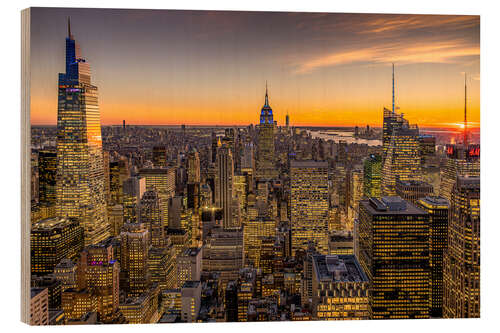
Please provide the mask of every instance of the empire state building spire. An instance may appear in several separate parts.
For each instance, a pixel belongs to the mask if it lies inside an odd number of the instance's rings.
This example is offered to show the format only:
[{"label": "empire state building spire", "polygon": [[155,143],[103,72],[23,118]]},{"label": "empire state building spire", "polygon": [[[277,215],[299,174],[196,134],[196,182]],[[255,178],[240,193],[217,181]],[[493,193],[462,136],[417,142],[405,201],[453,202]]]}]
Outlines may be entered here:
[{"label": "empire state building spire", "polygon": [[265,101],[265,105],[263,106],[269,106],[268,96],[268,92],[267,79],[266,82],[266,88]]}]

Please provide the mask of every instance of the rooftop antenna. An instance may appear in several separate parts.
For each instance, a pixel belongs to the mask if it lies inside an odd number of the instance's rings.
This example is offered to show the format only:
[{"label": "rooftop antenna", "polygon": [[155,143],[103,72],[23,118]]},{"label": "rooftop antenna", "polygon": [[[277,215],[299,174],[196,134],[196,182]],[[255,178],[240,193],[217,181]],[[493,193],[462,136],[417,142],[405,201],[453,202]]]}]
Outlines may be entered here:
[{"label": "rooftop antenna", "polygon": [[266,91],[265,100],[265,104],[267,107],[269,103],[268,102],[268,88],[267,79],[266,82]]},{"label": "rooftop antenna", "polygon": [[467,134],[468,136],[467,129],[467,77],[465,72],[464,79],[464,88],[465,92],[464,97],[464,139],[464,146],[467,146],[468,142]]},{"label": "rooftop antenna", "polygon": [[68,38],[72,39],[73,38],[71,32],[70,19],[69,15],[67,18],[68,32]]},{"label": "rooftop antenna", "polygon": [[395,110],[395,87],[394,70],[394,63],[392,63],[392,112],[394,116]]}]

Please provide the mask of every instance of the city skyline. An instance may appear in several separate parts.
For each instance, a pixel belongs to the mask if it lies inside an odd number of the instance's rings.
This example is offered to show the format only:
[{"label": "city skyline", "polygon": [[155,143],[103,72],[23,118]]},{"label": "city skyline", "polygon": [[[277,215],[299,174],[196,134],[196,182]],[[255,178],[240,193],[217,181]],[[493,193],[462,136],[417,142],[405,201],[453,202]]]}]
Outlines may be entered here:
[{"label": "city skyline", "polygon": [[[143,90],[160,89],[154,82],[165,68],[151,60],[158,55],[145,47],[133,64],[142,65],[145,77],[151,64],[158,69],[144,84],[125,80],[136,75],[123,57],[114,60],[122,65],[117,71],[104,59],[85,57],[103,52],[84,48],[93,43],[84,38],[80,48],[79,31],[89,32],[100,25],[87,20],[88,30],[74,26],[67,15],[64,40],[65,68],[59,70],[57,89],[57,126],[30,126],[30,198],[30,283],[29,324],[37,325],[111,324],[390,319],[480,318],[480,143],[470,103],[472,81],[462,78],[461,119],[454,123],[454,130],[425,128],[425,112],[418,111],[418,120],[408,116],[398,97],[399,78],[391,61],[391,100],[378,108],[377,117],[383,119],[382,126],[372,126],[359,112],[356,119],[365,122],[354,127],[327,127],[333,116],[311,112],[308,119],[314,123],[319,115],[325,119],[319,125],[298,127],[287,109],[285,124],[280,122],[280,92],[278,88],[276,105],[266,78],[260,105],[252,110],[252,118],[260,119],[253,126],[227,126],[235,113],[209,111],[214,126],[188,126],[192,115],[202,122],[206,109],[178,113],[182,119],[175,128],[163,126],[130,126],[132,114],[122,110],[117,126],[105,126],[106,96],[118,98],[121,85],[137,90],[119,97],[131,106],[145,96]],[[353,58],[362,67],[355,53],[340,56],[331,56],[295,66],[294,75],[312,75],[320,72],[330,78],[327,68]],[[385,26],[387,15],[379,15],[380,20],[368,25],[372,33],[382,33],[397,26],[421,26],[430,31],[436,27],[435,19],[408,16]],[[212,85],[202,80],[189,84],[222,91],[211,94],[217,101],[231,101],[232,92],[244,88],[221,89],[218,79]],[[152,92],[137,119],[154,121],[154,116],[143,111],[152,103],[159,103]],[[188,15],[203,17],[208,13],[176,11],[175,19],[183,20]],[[369,90],[356,89],[368,97],[364,100],[347,95],[345,101],[370,102]],[[135,20],[152,19],[150,11],[134,11]],[[449,52],[435,47],[441,62],[451,61]],[[464,25],[464,19],[448,17],[441,29],[450,24]],[[161,42],[154,33],[141,35],[147,41]],[[212,68],[211,52],[207,52],[204,68]],[[371,56],[383,69],[387,67],[384,59]],[[252,16],[258,13],[237,13],[227,17]],[[114,74],[103,81],[94,73]],[[364,17],[350,28],[368,24]],[[215,16],[223,22],[226,13],[213,12]],[[33,91],[44,85],[29,81]],[[205,69],[187,67],[203,76]],[[419,92],[424,106],[429,95]],[[442,81],[435,80],[444,90],[450,87]],[[200,103],[193,95],[185,103]],[[269,13],[295,17],[296,13]],[[132,18],[116,11],[126,22]],[[53,53],[61,50],[47,42]],[[36,64],[37,70],[54,69]],[[238,104],[251,107],[255,101]],[[228,113],[221,121],[218,112]],[[405,60],[410,67],[414,56]],[[273,20],[273,27],[284,28]],[[322,88],[329,84],[319,79]],[[206,23],[208,33],[213,24]]]},{"label": "city skyline", "polygon": [[423,127],[459,128],[463,118],[463,71],[468,74],[468,127],[479,127],[479,16],[398,15],[193,11],[118,10],[119,15],[113,10],[44,8],[34,8],[32,42],[33,60],[32,125],[55,125],[57,111],[54,72],[60,72],[64,65],[64,58],[53,57],[53,52],[62,48],[59,42],[65,31],[64,26],[69,15],[88,60],[94,64],[93,78],[100,89],[101,124],[106,125],[121,124],[122,120],[135,125],[246,125],[260,121],[254,112],[262,107],[266,79],[269,85],[269,97],[278,125],[283,125],[289,113],[292,126],[380,126],[382,122],[381,111],[383,107],[391,108],[391,63],[396,64],[396,104],[409,120]]}]

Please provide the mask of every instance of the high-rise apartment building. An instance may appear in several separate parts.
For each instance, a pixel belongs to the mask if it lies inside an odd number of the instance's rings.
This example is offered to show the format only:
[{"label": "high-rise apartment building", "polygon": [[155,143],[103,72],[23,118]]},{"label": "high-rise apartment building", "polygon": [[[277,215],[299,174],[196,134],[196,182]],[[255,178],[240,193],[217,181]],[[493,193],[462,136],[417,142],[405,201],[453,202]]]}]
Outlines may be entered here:
[{"label": "high-rise apartment building", "polygon": [[322,254],[328,254],[328,222],[329,200],[328,163],[320,161],[299,161],[293,160],[290,162],[291,204],[290,202],[291,214],[292,242],[292,255],[294,255],[298,249],[306,250],[308,242],[313,241],[316,245],[316,249]]},{"label": "high-rise apartment building", "polygon": [[358,241],[359,261],[370,282],[371,290],[369,299],[370,309],[370,318],[375,319],[381,319],[428,318],[430,310],[430,285],[429,252],[429,214],[398,197],[382,197],[382,199],[372,198],[360,202],[359,230]]},{"label": "high-rise apartment building", "polygon": [[58,92],[57,149],[56,198],[56,216],[76,218],[80,220],[85,232],[85,244],[95,244],[109,236],[109,226],[107,217],[103,157],[101,133],[100,114],[98,103],[98,88],[91,83],[91,76],[89,63],[81,55],[79,46],[74,39],[68,22],[68,35],[66,39],[66,72],[59,74]]},{"label": "high-rise apartment building", "polygon": [[448,232],[448,247],[444,257],[443,278],[443,318],[480,318],[480,177],[457,177],[451,196]]}]

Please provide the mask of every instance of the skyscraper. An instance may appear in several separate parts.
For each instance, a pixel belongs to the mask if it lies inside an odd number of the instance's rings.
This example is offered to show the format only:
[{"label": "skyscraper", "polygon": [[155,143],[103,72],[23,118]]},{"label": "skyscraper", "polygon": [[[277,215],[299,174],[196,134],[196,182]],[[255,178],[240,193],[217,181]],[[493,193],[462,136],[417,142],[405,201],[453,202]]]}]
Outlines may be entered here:
[{"label": "skyscraper", "polygon": [[85,232],[85,244],[95,244],[109,236],[109,226],[107,216],[100,116],[98,101],[98,88],[91,84],[90,66],[81,55],[79,46],[74,39],[71,33],[70,24],[68,18],[68,35],[66,39],[66,73],[59,73],[58,95],[57,150],[56,196],[56,215],[64,217],[73,217],[80,220]]},{"label": "skyscraper", "polygon": [[441,197],[427,196],[417,202],[418,206],[429,214],[430,238],[429,248],[430,252],[431,286],[431,317],[442,317],[443,297],[443,257],[447,249],[448,223],[448,218],[449,204],[447,200]]},{"label": "skyscraper", "polygon": [[479,177],[457,177],[451,196],[448,235],[448,248],[444,256],[443,279],[443,318],[480,318],[480,181]]},{"label": "skyscraper", "polygon": [[363,176],[364,178],[364,182],[363,186],[364,196],[369,197],[381,197],[381,184],[382,162],[382,157],[377,154],[373,154],[365,159],[364,164],[364,172]]},{"label": "skyscraper", "polygon": [[447,159],[445,167],[441,175],[441,180],[439,194],[451,202],[451,196],[457,177],[480,177],[480,144],[470,144],[469,142],[467,124],[467,87],[465,79],[464,92],[464,121],[463,140],[461,144],[447,145],[446,148]]},{"label": "skyscraper", "polygon": [[371,284],[371,292],[369,298],[370,310],[372,319],[381,319],[428,318],[430,307],[429,233],[429,216],[425,211],[415,207],[398,197],[383,197],[382,199],[372,198],[360,201],[359,232],[358,241],[359,261]]},{"label": "skyscraper", "polygon": [[316,249],[322,254],[328,254],[328,221],[329,199],[328,163],[323,161],[301,161],[291,160],[290,165],[291,202],[292,252],[293,256],[299,248],[307,251],[307,244],[311,241],[316,244]]},{"label": "skyscraper", "polygon": [[162,204],[161,199],[155,190],[149,190],[144,193],[140,201],[139,208],[139,223],[141,223],[148,228],[150,236],[150,240],[153,247],[164,247],[166,239],[165,238],[163,216],[163,210],[164,204]]},{"label": "skyscraper", "polygon": [[369,281],[354,255],[316,255],[312,257],[312,307],[314,318],[321,320],[343,320],[366,319],[370,319],[369,304]]},{"label": "skyscraper", "polygon": [[195,148],[188,153],[187,164],[188,164],[187,169],[187,177],[188,183],[199,183],[201,179],[200,178],[200,160],[198,151]]},{"label": "skyscraper", "polygon": [[52,273],[55,267],[62,259],[67,258],[73,259],[77,257],[79,253],[83,248],[83,229],[77,220],[65,218],[56,217],[46,219],[38,222],[33,225],[31,229],[30,245],[31,255],[31,273],[34,275],[42,275]]},{"label": "skyscraper", "polygon": [[148,267],[148,258],[150,243],[149,239],[150,235],[146,225],[139,223],[126,223],[120,236],[121,242],[121,273],[120,283],[127,292],[128,295],[138,296],[147,290],[150,286],[150,275]]},{"label": "skyscraper", "polygon": [[261,110],[260,119],[260,123],[258,126],[258,140],[257,149],[256,178],[271,179],[276,177],[277,173],[275,165],[275,143],[274,141],[275,125],[273,118],[273,112],[269,104],[268,98],[267,83],[266,84],[266,88],[265,103]]},{"label": "skyscraper", "polygon": [[57,160],[57,155],[56,151],[52,150],[42,150],[38,152],[38,161],[39,183],[39,203],[42,205],[51,206],[55,205],[56,201],[56,182]]},{"label": "skyscraper", "polygon": [[440,184],[439,195],[445,198],[451,202],[451,195],[457,176],[462,177],[480,177],[480,145],[477,144],[473,145],[454,144],[456,145],[447,145],[446,150],[447,158],[445,167],[441,174],[441,180]]},{"label": "skyscraper", "polygon": [[233,221],[233,178],[234,174],[233,165],[233,159],[231,150],[225,145],[218,149],[216,162],[215,197],[216,205],[223,209],[223,228],[228,229],[238,227],[238,221]]},{"label": "skyscraper", "polygon": [[166,147],[164,146],[156,146],[152,148],[152,159],[153,165],[157,168],[163,168],[167,166],[167,154]]},{"label": "skyscraper", "polygon": [[382,175],[382,181],[381,186],[383,195],[391,196],[396,194],[396,181],[399,180],[405,181],[410,180],[421,180],[421,168],[419,152],[419,131],[417,126],[404,124],[402,127],[393,129],[393,132],[383,164]]}]

